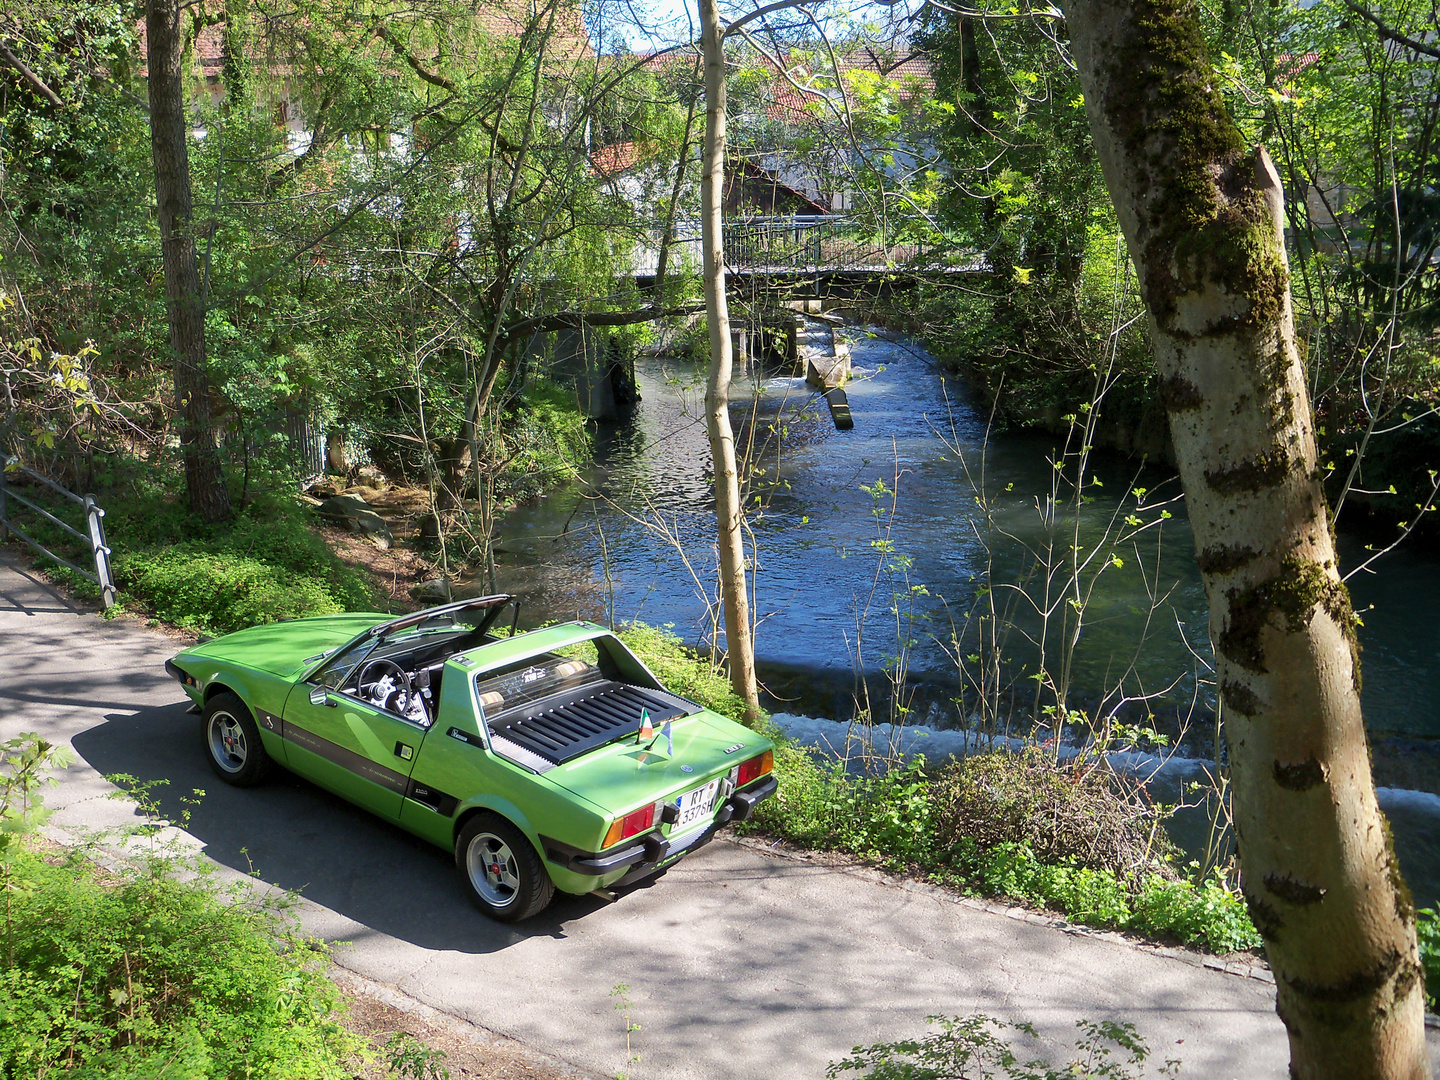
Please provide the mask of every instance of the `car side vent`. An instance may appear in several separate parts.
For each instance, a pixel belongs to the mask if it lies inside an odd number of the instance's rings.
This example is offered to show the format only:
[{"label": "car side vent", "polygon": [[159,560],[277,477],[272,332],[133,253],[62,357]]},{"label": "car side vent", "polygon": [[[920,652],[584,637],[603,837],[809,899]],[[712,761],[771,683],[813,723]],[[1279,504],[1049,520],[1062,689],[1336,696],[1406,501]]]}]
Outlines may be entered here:
[{"label": "car side vent", "polygon": [[612,682],[592,684],[525,705],[519,710],[489,719],[490,731],[557,766],[639,728],[642,710],[647,710],[654,725],[690,712],[673,695]]}]

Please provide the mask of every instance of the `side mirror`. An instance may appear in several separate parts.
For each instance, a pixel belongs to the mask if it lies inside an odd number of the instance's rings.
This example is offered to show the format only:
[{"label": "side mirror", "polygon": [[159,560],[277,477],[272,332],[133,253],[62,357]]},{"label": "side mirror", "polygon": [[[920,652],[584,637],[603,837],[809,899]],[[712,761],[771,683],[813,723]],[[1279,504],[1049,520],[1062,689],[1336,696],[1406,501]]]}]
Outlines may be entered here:
[{"label": "side mirror", "polygon": [[309,700],[312,705],[320,706],[329,704],[329,688],[322,684],[313,686],[309,693]]}]

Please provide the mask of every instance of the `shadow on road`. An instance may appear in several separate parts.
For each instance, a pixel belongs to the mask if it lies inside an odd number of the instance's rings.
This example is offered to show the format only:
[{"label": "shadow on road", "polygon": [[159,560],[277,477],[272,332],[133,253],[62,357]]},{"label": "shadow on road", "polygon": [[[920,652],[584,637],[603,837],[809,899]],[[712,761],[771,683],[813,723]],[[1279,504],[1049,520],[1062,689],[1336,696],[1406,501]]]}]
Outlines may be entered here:
[{"label": "shadow on road", "polygon": [[164,814],[175,819],[187,807],[179,801],[198,787],[207,793],[192,810],[187,831],[206,845],[206,855],[216,862],[299,894],[371,929],[427,949],[490,954],[535,936],[567,937],[566,925],[607,905],[596,897],[559,894],[550,909],[517,928],[493,922],[475,910],[464,896],[451,855],[281,769],[256,788],[237,789],[224,784],[212,771],[202,749],[198,718],[186,712],[187,701],[172,705],[144,708],[132,715],[114,714],[70,740],[78,754],[102,775],[125,773],[144,781],[164,779],[170,782],[154,792]]}]

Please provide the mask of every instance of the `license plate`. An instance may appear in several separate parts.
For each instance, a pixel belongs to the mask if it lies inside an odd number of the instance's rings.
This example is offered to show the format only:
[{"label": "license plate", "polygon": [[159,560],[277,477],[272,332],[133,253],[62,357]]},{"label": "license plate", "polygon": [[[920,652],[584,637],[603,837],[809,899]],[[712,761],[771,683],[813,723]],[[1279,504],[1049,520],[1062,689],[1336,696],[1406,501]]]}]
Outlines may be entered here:
[{"label": "license plate", "polygon": [[705,817],[711,813],[720,782],[718,778],[677,798],[676,803],[679,810],[679,817],[672,829],[673,834],[684,827]]}]

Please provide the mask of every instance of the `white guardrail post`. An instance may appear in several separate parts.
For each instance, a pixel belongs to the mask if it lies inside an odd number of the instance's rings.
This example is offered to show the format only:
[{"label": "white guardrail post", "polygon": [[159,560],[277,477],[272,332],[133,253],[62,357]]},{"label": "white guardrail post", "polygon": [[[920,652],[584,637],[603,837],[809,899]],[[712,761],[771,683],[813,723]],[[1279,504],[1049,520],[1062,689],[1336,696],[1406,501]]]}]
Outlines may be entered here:
[{"label": "white guardrail post", "polygon": [[106,545],[103,524],[104,510],[97,504],[93,495],[87,494],[84,499],[84,506],[96,570],[97,583],[101,589],[104,606],[107,610],[115,604],[117,592],[110,564],[111,549]]},{"label": "white guardrail post", "polygon": [[[110,562],[111,549],[106,544],[103,525],[104,512],[91,494],[82,498],[20,463],[17,459],[0,456],[0,539],[6,539],[12,533],[30,546],[54,561],[73,570],[99,586],[104,606],[107,610],[116,604],[117,593]],[[25,506],[91,548],[95,568],[94,574],[52,551],[24,532],[10,516],[10,500]],[[13,466],[68,499],[82,506],[85,515],[88,535],[76,529],[18,492],[9,490],[5,480],[5,469]]]}]

